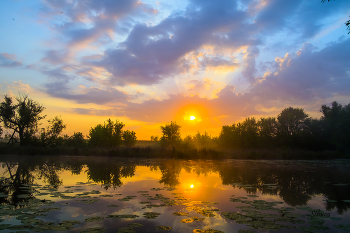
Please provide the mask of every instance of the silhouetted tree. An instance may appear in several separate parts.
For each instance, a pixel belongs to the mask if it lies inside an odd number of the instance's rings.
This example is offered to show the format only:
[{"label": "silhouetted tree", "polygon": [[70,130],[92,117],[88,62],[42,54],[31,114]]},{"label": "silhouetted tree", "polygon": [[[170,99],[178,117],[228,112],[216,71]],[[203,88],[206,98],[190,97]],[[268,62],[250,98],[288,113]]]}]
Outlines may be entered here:
[{"label": "silhouetted tree", "polygon": [[179,125],[175,122],[171,122],[170,124],[166,124],[165,126],[161,126],[162,136],[160,140],[162,145],[165,146],[169,146],[173,148],[174,149],[176,145],[177,145],[181,142],[181,138],[180,133],[181,126]]},{"label": "silhouetted tree", "polygon": [[19,137],[21,147],[29,144],[32,138],[37,131],[38,126],[38,122],[46,116],[41,114],[45,108],[38,103],[30,99],[26,95],[20,96],[15,98],[16,102],[14,102],[12,97],[5,95],[4,100],[0,105],[0,116],[3,122],[5,128],[14,130],[11,139],[14,138],[14,134],[17,133]]},{"label": "silhouetted tree", "polygon": [[93,146],[101,146],[112,147],[120,145],[122,142],[122,129],[125,125],[117,120],[114,122],[110,119],[108,119],[107,122],[104,122],[104,125],[99,124],[93,128],[90,129],[89,136],[89,144]]},{"label": "silhouetted tree", "polygon": [[280,141],[283,145],[293,146],[298,145],[298,147],[301,142],[303,129],[305,128],[305,122],[308,116],[304,111],[304,109],[300,108],[296,108],[290,107],[285,109],[279,114],[277,118],[278,122],[278,137]]},{"label": "silhouetted tree", "polygon": [[60,134],[66,127],[65,123],[64,125],[62,119],[57,116],[47,122],[49,122],[49,124],[46,129],[44,129],[40,136],[41,141],[43,146],[51,146],[56,145],[57,141]]},{"label": "silhouetted tree", "polygon": [[328,140],[332,142],[338,149],[343,150],[350,150],[350,104],[343,106],[335,101],[330,106],[322,105],[321,110],[323,114],[322,119]]},{"label": "silhouetted tree", "polygon": [[131,146],[135,145],[137,139],[136,135],[137,134],[133,131],[125,130],[127,131],[124,131],[122,135],[124,142],[125,145],[127,146]]},{"label": "silhouetted tree", "polygon": [[86,145],[86,143],[82,132],[73,132],[75,133],[71,136],[69,138],[67,134],[65,141],[65,145],[70,146],[72,146],[81,147]]},{"label": "silhouetted tree", "polygon": [[277,123],[276,118],[272,117],[267,117],[269,118],[262,118],[258,121],[259,133],[259,137],[260,145],[262,145],[264,147],[269,147],[274,146],[277,144],[275,142],[277,134],[278,127]]}]

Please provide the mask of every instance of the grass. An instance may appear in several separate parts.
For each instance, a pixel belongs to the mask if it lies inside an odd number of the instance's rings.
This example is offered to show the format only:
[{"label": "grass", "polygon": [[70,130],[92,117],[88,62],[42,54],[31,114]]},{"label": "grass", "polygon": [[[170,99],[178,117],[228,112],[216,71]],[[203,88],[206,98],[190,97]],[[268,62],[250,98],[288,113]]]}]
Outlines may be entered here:
[{"label": "grass", "polygon": [[41,155],[50,156],[63,155],[70,156],[108,156],[115,157],[138,158],[165,158],[188,159],[242,159],[257,160],[261,159],[284,160],[303,160],[332,159],[349,158],[348,155],[335,151],[314,151],[291,149],[220,149],[203,148],[199,149],[193,148],[182,148],[168,149],[160,147],[157,142],[147,141],[138,141],[136,145],[132,147],[126,147],[124,146],[112,148],[102,147],[70,147],[66,146],[48,147],[35,147],[31,146],[25,147],[0,145],[0,155]]}]

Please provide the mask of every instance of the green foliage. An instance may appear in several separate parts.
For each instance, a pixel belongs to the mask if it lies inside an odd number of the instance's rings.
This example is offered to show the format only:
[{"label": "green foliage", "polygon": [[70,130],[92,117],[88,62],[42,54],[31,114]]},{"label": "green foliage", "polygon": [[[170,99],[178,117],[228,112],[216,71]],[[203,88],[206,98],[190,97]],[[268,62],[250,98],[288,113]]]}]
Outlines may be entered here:
[{"label": "green foliage", "polygon": [[326,133],[328,140],[332,142],[336,147],[337,149],[342,150],[350,150],[350,104],[343,106],[335,101],[330,106],[322,105],[321,110],[324,116],[320,119],[323,121],[323,127]]},{"label": "green foliage", "polygon": [[66,127],[65,123],[64,125],[62,119],[56,116],[52,119],[48,120],[49,125],[43,131],[40,136],[41,141],[43,146],[53,146],[57,144],[58,138],[60,134]]},{"label": "green foliage", "polygon": [[204,132],[204,134],[200,134],[198,131],[197,134],[193,136],[188,135],[188,136],[185,137],[182,143],[184,148],[194,148],[198,149],[207,148],[212,148],[216,146],[216,138],[211,137],[207,132]]},{"label": "green foliage", "polygon": [[267,118],[262,118],[258,121],[259,133],[259,137],[260,143],[261,145],[265,145],[267,147],[274,146],[275,144],[275,140],[277,135],[278,125],[275,117],[269,117]]},{"label": "green foliage", "polygon": [[125,145],[127,146],[131,146],[135,145],[137,139],[136,135],[137,134],[133,131],[125,130],[127,131],[124,131],[122,135],[124,142]]},{"label": "green foliage", "polygon": [[64,144],[68,146],[81,147],[85,146],[86,144],[83,133],[81,132],[73,132],[75,133],[71,136],[65,135],[65,140]]},{"label": "green foliage", "polygon": [[32,142],[36,132],[38,131],[38,124],[40,120],[45,118],[46,116],[41,114],[45,108],[43,106],[24,95],[15,98],[15,102],[12,97],[5,95],[4,100],[0,105],[0,116],[2,121],[5,128],[13,130],[10,140],[14,139],[15,134],[18,134],[20,145],[23,146],[29,145]]},{"label": "green foliage", "polygon": [[304,123],[308,116],[304,111],[302,108],[296,108],[290,107],[285,109],[279,114],[277,118],[279,125],[278,129],[278,133],[282,136],[286,137],[290,136],[294,136],[300,134],[305,125]]},{"label": "green foliage", "polygon": [[122,130],[125,125],[121,122],[117,120],[114,122],[110,119],[108,119],[103,125],[99,124],[93,128],[90,129],[89,136],[89,144],[92,146],[106,147],[110,147],[119,146],[122,142]]},{"label": "green foliage", "polygon": [[162,145],[163,146],[167,147],[171,147],[173,148],[181,142],[180,132],[181,126],[179,125],[175,122],[171,122],[170,124],[166,124],[165,126],[161,126],[162,136],[160,140]]},{"label": "green foliage", "polygon": [[151,136],[151,141],[153,141],[157,142],[159,139],[159,137],[157,136]]}]

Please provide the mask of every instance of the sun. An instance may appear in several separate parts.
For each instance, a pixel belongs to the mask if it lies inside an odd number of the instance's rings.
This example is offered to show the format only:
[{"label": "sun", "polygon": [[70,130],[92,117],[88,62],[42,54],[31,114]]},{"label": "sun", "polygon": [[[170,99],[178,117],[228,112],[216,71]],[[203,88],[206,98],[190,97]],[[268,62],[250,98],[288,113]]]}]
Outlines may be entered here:
[{"label": "sun", "polygon": [[192,184],[191,183],[190,188],[194,188],[194,185]]},{"label": "sun", "polygon": [[195,116],[190,116],[190,120],[195,120],[196,119]]}]

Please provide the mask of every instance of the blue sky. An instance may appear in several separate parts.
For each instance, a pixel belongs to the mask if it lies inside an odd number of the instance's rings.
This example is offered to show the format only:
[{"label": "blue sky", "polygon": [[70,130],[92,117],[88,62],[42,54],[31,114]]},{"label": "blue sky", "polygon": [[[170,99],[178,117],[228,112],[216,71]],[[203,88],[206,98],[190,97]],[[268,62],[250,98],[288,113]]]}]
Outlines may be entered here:
[{"label": "blue sky", "polygon": [[[350,36],[344,24],[350,17],[350,1],[340,0],[322,3],[318,0],[244,0],[239,1],[213,0],[166,1],[102,0],[98,1],[50,0],[5,0],[0,2],[0,29],[2,33],[0,40],[0,95],[25,93],[46,107],[48,118],[59,114],[67,124],[67,134],[80,131],[86,135],[91,127],[109,118],[122,120],[128,129],[135,130],[140,139],[149,139],[151,135],[160,135],[159,126],[174,120],[182,125],[182,135],[206,131],[215,136],[220,132],[221,126],[240,121],[247,117],[277,116],[282,109],[291,106],[304,108],[312,117],[319,117],[320,106],[335,100],[343,104],[350,103]],[[188,121],[191,115],[196,116],[196,121]]]}]

